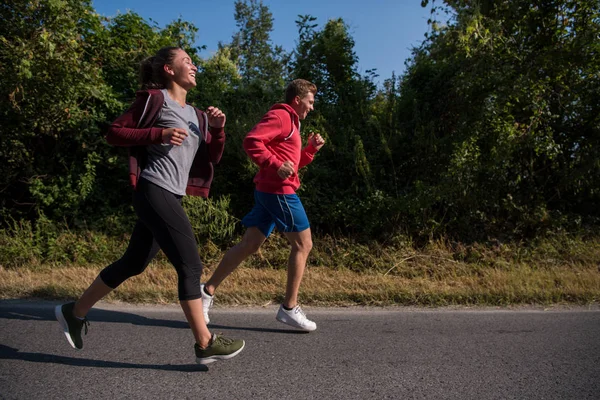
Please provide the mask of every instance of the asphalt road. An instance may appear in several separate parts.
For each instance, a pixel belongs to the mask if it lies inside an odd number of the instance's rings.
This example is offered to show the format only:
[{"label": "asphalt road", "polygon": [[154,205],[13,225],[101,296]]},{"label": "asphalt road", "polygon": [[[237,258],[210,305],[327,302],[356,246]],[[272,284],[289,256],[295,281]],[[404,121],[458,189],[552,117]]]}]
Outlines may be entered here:
[{"label": "asphalt road", "polygon": [[307,315],[317,322],[318,330],[309,334],[295,332],[275,320],[276,307],[252,308],[215,308],[211,330],[246,340],[246,349],[236,358],[203,366],[194,364],[193,338],[178,306],[125,306],[102,304],[90,313],[91,326],[82,351],[76,351],[68,345],[53,315],[54,302],[0,301],[0,399],[7,399],[400,399],[600,399],[600,308],[495,310],[488,309],[348,308],[306,308]]}]

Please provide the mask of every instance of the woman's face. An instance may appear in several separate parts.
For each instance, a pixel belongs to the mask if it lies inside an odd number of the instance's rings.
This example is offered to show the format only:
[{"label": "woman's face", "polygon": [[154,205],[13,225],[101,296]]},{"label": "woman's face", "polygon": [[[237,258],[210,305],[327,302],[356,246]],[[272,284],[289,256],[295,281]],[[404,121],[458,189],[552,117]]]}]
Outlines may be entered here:
[{"label": "woman's face", "polygon": [[184,50],[178,49],[171,63],[172,64],[165,65],[165,70],[167,74],[173,82],[187,90],[188,90],[196,86],[196,81],[195,76],[198,68],[193,64],[189,55]]}]

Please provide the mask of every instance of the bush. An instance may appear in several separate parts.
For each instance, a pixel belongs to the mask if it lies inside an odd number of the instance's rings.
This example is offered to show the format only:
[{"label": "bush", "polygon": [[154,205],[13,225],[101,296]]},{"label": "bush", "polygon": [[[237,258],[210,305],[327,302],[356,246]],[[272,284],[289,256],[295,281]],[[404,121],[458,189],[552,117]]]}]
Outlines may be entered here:
[{"label": "bush", "polygon": [[229,244],[235,232],[236,224],[239,220],[229,213],[229,206],[230,200],[228,196],[219,197],[218,199],[206,199],[199,197],[185,196],[183,199],[183,206],[190,220],[193,229],[195,233],[197,242],[201,245],[203,245],[210,241],[220,246],[225,246]]}]

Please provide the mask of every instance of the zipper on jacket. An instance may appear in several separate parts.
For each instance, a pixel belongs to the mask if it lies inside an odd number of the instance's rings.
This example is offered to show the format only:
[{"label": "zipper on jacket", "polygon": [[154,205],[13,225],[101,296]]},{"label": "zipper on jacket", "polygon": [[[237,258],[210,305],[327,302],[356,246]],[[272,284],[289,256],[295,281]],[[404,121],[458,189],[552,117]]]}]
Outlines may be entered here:
[{"label": "zipper on jacket", "polygon": [[144,110],[140,118],[136,127],[136,128],[140,128],[139,127],[143,119],[146,114],[147,110],[150,100],[150,99],[152,95],[149,93],[148,92],[148,97],[145,105]]}]

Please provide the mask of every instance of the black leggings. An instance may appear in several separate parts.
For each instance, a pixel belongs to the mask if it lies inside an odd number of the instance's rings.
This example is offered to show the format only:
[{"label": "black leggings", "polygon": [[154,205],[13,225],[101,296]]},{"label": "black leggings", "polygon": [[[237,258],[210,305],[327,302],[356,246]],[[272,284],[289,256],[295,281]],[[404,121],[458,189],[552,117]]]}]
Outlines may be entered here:
[{"label": "black leggings", "polygon": [[107,267],[100,272],[101,279],[108,286],[114,289],[127,279],[143,272],[161,248],[177,271],[178,279],[178,292],[179,300],[193,300],[201,297],[200,284],[202,265],[198,252],[197,245],[190,222],[181,204],[181,196],[176,195],[144,179],[139,180],[134,197],[134,206],[138,219],[134,229],[127,249],[122,258]]}]

